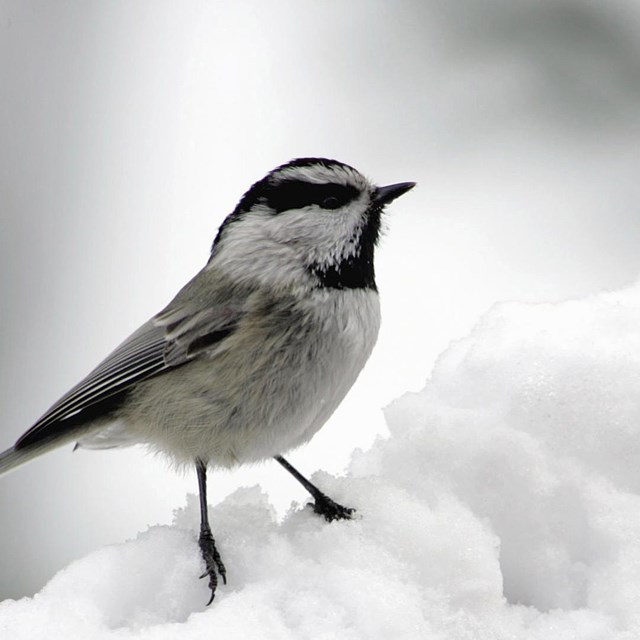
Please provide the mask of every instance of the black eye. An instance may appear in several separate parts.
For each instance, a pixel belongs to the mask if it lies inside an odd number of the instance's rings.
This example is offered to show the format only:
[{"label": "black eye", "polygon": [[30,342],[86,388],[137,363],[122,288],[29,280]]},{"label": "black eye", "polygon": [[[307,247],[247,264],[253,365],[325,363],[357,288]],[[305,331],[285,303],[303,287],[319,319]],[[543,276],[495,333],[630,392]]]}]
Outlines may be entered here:
[{"label": "black eye", "polygon": [[341,204],[338,198],[334,196],[330,196],[325,198],[321,203],[322,208],[327,209],[335,209],[339,208]]},{"label": "black eye", "polygon": [[335,210],[345,205],[355,199],[359,193],[356,187],[341,184],[325,183],[312,183],[301,180],[287,180],[272,186],[263,197],[267,205],[277,214],[288,210],[299,209],[315,205],[328,210]]}]

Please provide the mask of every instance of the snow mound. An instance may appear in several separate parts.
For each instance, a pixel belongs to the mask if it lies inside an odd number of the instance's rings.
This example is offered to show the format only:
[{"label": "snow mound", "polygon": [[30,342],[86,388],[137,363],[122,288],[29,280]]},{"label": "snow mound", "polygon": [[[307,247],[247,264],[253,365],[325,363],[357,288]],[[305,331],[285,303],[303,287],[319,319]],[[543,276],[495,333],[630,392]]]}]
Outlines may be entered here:
[{"label": "snow mound", "polygon": [[214,604],[207,608],[207,585],[196,579],[201,569],[197,546],[198,511],[196,497],[190,496],[170,527],[152,527],[135,540],[98,550],[63,570],[34,598],[0,603],[0,637],[9,640],[101,639],[190,640],[209,638],[349,639],[628,639],[640,637],[640,405],[640,285],[624,291],[555,304],[499,304],[484,316],[469,336],[452,345],[439,359],[423,392],[403,396],[385,411],[391,434],[368,450],[355,452],[347,476],[338,478],[319,471],[313,479],[334,498],[359,510],[355,521],[327,524],[306,509],[295,508],[279,523],[267,497],[257,487],[238,490],[211,511],[214,531],[228,570],[229,585],[220,587]]}]

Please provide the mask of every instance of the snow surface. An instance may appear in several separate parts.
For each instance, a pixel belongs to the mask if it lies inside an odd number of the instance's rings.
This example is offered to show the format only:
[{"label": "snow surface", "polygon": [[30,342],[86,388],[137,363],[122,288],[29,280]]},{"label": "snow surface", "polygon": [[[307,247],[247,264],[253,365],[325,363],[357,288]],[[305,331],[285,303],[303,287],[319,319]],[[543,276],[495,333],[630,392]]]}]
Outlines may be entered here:
[{"label": "snow surface", "polygon": [[228,570],[229,585],[220,587],[214,605],[206,608],[207,588],[197,577],[201,569],[196,540],[198,513],[196,496],[190,495],[171,526],[154,526],[131,541],[97,550],[58,573],[36,597],[0,603],[0,637],[4,640],[104,639],[193,640],[202,638],[345,639],[628,639],[640,637],[640,408],[636,400],[640,379],[640,287],[556,304],[503,303],[489,311],[466,338],[453,344],[441,355],[424,390],[399,399],[385,411],[390,433],[367,451],[356,451],[344,478],[318,472],[313,479],[338,501],[358,507],[358,520],[328,524],[296,504],[280,523],[266,495],[257,487],[240,489],[211,511],[214,530]]}]

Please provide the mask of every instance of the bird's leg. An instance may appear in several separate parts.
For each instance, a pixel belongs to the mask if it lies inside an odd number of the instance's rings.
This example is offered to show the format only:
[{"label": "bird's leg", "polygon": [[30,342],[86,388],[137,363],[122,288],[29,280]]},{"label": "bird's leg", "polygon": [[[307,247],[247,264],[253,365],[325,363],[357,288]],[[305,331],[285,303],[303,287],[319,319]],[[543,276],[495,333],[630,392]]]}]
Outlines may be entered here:
[{"label": "bird's leg", "polygon": [[215,544],[208,521],[208,512],[206,486],[206,465],[201,459],[196,459],[196,468],[198,480],[201,518],[201,524],[199,540],[199,545],[206,569],[201,578],[209,577],[209,587],[211,590],[211,597],[207,605],[210,605],[214,598],[218,582],[218,574],[222,577],[223,583],[226,584],[226,570]]},{"label": "bird's leg", "polygon": [[321,491],[292,466],[290,463],[281,456],[275,456],[275,459],[304,486],[314,499],[313,509],[316,514],[321,515],[329,522],[341,519],[351,519],[356,510],[353,508],[345,507],[337,503]]}]

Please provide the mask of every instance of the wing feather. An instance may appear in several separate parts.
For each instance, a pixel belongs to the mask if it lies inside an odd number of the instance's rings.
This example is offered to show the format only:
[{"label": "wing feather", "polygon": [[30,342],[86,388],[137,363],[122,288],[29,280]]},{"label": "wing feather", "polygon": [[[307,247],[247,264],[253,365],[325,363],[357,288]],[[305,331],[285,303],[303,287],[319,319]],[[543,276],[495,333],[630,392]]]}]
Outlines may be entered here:
[{"label": "wing feather", "polygon": [[240,307],[223,306],[197,310],[169,305],[167,309],[141,327],[118,347],[77,385],[55,403],[15,444],[19,448],[48,437],[50,429],[58,435],[65,431],[62,422],[83,411],[95,407],[109,398],[127,391],[136,383],[180,366],[204,352],[214,350],[233,330],[242,312]]}]

